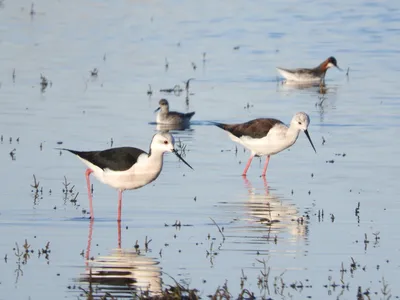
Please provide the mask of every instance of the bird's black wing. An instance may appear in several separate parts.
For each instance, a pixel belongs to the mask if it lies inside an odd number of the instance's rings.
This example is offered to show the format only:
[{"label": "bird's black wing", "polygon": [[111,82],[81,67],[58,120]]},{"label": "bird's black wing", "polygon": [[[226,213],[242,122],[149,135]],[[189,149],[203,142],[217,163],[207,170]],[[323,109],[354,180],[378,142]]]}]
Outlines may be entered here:
[{"label": "bird's black wing", "polygon": [[260,118],[249,121],[245,123],[237,124],[233,124],[213,123],[217,126],[229,132],[233,135],[239,138],[243,136],[247,136],[253,138],[262,138],[266,136],[272,127],[278,124],[284,124],[280,120],[268,118]]},{"label": "bird's black wing", "polygon": [[146,152],[140,149],[135,148],[131,147],[121,147],[117,148],[113,148],[101,151],[79,151],[67,149],[61,149],[66,150],[95,165],[102,169],[109,169],[115,171],[123,171],[127,170],[133,166],[137,162],[140,155],[143,154],[147,154]]}]

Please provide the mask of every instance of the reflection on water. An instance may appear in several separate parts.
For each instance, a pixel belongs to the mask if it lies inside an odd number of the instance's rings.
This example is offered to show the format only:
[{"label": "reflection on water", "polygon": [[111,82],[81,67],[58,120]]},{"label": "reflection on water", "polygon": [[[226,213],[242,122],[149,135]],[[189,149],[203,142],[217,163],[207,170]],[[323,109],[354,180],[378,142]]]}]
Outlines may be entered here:
[{"label": "reflection on water", "polygon": [[236,249],[240,243],[244,245],[244,250],[248,251],[246,244],[263,244],[266,242],[280,243],[282,242],[295,244],[300,241],[307,241],[308,235],[308,221],[299,212],[295,204],[279,195],[270,191],[267,181],[263,177],[262,187],[254,187],[250,181],[245,177],[243,177],[246,196],[238,202],[234,203],[230,203],[225,206],[225,209],[239,214],[237,220],[235,220],[236,226],[230,226],[226,234],[232,238],[239,238],[237,239],[228,239],[228,241],[234,241]]},{"label": "reflection on water", "polygon": [[315,103],[315,107],[319,115],[319,121],[323,124],[326,112],[330,111],[331,109],[335,109],[335,95],[337,94],[338,86],[329,85],[328,87],[325,83],[303,83],[289,82],[285,82],[281,84],[278,84],[278,91],[297,94],[300,92],[306,93],[312,96],[316,96]]},{"label": "reflection on water", "polygon": [[324,83],[304,83],[288,82],[284,82],[286,83],[278,84],[278,90],[279,90],[283,92],[291,92],[298,93],[299,91],[303,91],[309,94],[314,94],[316,93],[320,95],[332,94],[336,94],[338,87],[339,86],[331,86],[333,85],[328,86]]},{"label": "reflection on water", "polygon": [[303,89],[316,88],[322,91],[325,86],[325,83],[323,82],[304,82],[286,81],[282,81],[280,85],[281,86],[285,89]]},{"label": "reflection on water", "polygon": [[265,177],[263,177],[263,187],[256,189],[246,177],[243,177],[245,186],[248,191],[248,198],[245,203],[245,207],[247,210],[248,217],[247,222],[263,225],[258,228],[261,228],[267,229],[267,235],[263,237],[268,239],[272,238],[275,239],[275,236],[282,232],[287,232],[294,238],[306,238],[308,234],[307,222],[304,219],[299,213],[297,207],[280,196],[271,193]]},{"label": "reflection on water", "polygon": [[120,229],[121,223],[118,221],[119,248],[113,249],[109,255],[90,258],[90,251],[92,239],[93,225],[94,221],[90,221],[88,243],[86,254],[86,268],[84,272],[77,281],[88,285],[80,287],[86,292],[86,299],[104,299],[108,296],[112,299],[120,299],[127,298],[131,299],[135,295],[158,295],[161,291],[161,269],[157,260],[140,254],[136,249],[122,249],[120,246]]},{"label": "reflection on water", "polygon": [[158,124],[156,125],[156,129],[159,131],[169,131],[178,130],[176,131],[186,130],[190,129],[190,124],[189,122],[185,122],[181,124]]},{"label": "reflection on water", "polygon": [[167,132],[172,131],[171,134],[178,134],[182,131],[190,132],[194,130],[192,129],[191,128],[191,124],[198,125],[197,122],[189,122],[182,124],[161,124],[154,122],[150,122],[147,124],[152,125],[156,125],[156,130],[159,131],[163,131]]}]

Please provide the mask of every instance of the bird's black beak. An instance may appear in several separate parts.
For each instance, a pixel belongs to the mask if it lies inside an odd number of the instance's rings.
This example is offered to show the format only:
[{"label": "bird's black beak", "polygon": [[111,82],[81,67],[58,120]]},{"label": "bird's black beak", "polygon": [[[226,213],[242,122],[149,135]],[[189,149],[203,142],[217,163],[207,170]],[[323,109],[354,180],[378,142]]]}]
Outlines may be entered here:
[{"label": "bird's black beak", "polygon": [[313,144],[307,129],[305,130],[304,131],[304,132],[308,139],[311,145],[315,152],[316,154],[316,150]]},{"label": "bird's black beak", "polygon": [[174,148],[172,151],[182,162],[183,162],[190,168],[193,170],[193,169],[182,157]]},{"label": "bird's black beak", "polygon": [[335,66],[338,70],[343,71],[343,69],[342,69],[336,64]]},{"label": "bird's black beak", "polygon": [[159,107],[153,112],[155,113],[161,109],[161,107]]}]

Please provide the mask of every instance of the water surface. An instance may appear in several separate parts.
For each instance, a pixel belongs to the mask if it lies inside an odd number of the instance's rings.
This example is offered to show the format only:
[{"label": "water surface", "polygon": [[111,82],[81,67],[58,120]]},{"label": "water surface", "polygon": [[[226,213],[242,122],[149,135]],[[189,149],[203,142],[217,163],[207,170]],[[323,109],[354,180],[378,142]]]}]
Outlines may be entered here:
[{"label": "water surface", "polygon": [[[33,15],[29,1],[3,1],[0,7],[0,133],[3,137],[0,147],[1,180],[0,237],[0,299],[86,299],[90,293],[100,297],[107,291],[121,297],[149,286],[156,294],[162,285],[177,282],[199,290],[204,299],[226,283],[234,298],[244,289],[275,299],[336,298],[355,299],[358,287],[379,299],[386,299],[381,291],[386,281],[393,297],[399,296],[398,217],[400,206],[398,189],[400,102],[397,85],[400,24],[398,1],[307,1],[299,5],[289,1],[220,1],[118,1],[39,1],[34,2]],[[130,145],[147,150],[152,136],[156,131],[154,110],[162,97],[168,98],[172,110],[196,112],[190,130],[172,132],[185,146],[185,158],[196,170],[190,170],[173,155],[166,154],[164,168],[156,181],[141,189],[124,193],[120,242],[118,238],[117,192],[93,179],[95,222],[89,222],[84,166],[72,155],[53,149],[59,146],[85,150]],[[207,121],[242,122],[259,117],[274,117],[288,123],[296,111],[306,111],[311,117],[310,133],[318,151],[315,155],[303,133],[291,149],[271,158],[266,183],[260,176],[264,160],[254,159],[246,180],[240,176],[250,153],[231,141],[224,131],[209,125]],[[329,56],[335,56],[340,66],[350,73],[328,70],[325,90],[314,88],[299,89],[277,83],[275,67],[313,67]],[[163,94],[158,90],[181,85],[191,77],[190,94]],[[48,86],[42,91],[41,76],[47,77]],[[39,192],[35,194],[33,174],[39,183]],[[150,83],[154,94],[146,95]],[[99,75],[90,76],[95,67]]]}]

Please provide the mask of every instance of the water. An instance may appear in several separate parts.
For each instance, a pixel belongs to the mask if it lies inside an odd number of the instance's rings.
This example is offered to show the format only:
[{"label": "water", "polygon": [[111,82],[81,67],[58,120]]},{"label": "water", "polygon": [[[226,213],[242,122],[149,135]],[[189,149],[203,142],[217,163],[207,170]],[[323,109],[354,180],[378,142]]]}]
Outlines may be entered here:
[{"label": "water", "polygon": [[[398,1],[307,1],[300,5],[290,1],[220,1],[119,1],[41,1],[34,2],[34,15],[30,14],[32,3],[27,1],[2,1],[0,8],[0,134],[4,136],[0,146],[1,182],[0,237],[0,299],[86,299],[90,290],[88,277],[92,266],[92,293],[100,297],[107,291],[121,298],[148,286],[155,292],[164,284],[180,283],[199,290],[204,299],[226,283],[234,298],[245,288],[264,297],[303,299],[356,298],[358,286],[364,292],[369,290],[372,298],[385,298],[381,290],[387,282],[393,297],[399,296],[398,219],[400,205],[397,187],[400,110],[397,84],[400,24]],[[95,220],[92,224],[84,212],[88,209],[84,167],[74,156],[54,149],[61,146],[76,149],[104,149],[113,146],[132,145],[146,150],[156,129],[154,112],[161,97],[169,99],[171,110],[196,111],[191,129],[173,133],[186,147],[186,159],[195,170],[190,170],[173,155],[166,155],[162,173],[155,182],[141,189],[124,193],[120,242],[118,241],[117,192],[93,179]],[[240,122],[259,117],[274,117],[288,123],[296,111],[306,111],[311,117],[310,135],[317,149],[316,156],[303,133],[291,149],[271,158],[266,183],[259,177],[264,161],[254,160],[245,181],[240,175],[250,154],[231,141],[224,131],[209,125],[207,121]],[[327,90],[323,93],[317,88],[300,89],[277,84],[275,67],[315,66],[329,56],[335,56],[342,69],[350,68],[349,75],[333,69],[327,72]],[[191,83],[189,96],[159,93],[160,89],[171,88],[190,78],[196,78]],[[39,182],[39,195],[33,192],[33,174]],[[41,91],[41,73],[50,83]],[[93,78],[89,72],[98,68],[98,76]],[[149,83],[154,91],[150,98],[147,94]],[[69,192],[63,193],[65,176]],[[268,283],[261,272],[269,272]]]}]

